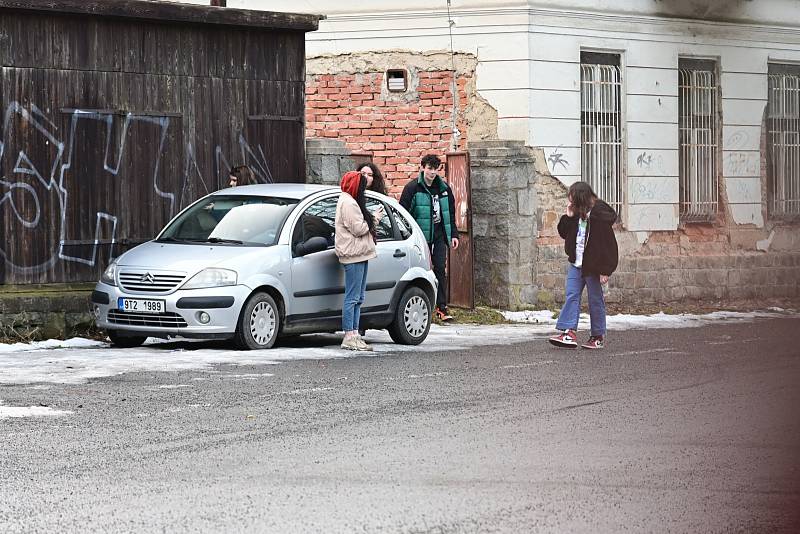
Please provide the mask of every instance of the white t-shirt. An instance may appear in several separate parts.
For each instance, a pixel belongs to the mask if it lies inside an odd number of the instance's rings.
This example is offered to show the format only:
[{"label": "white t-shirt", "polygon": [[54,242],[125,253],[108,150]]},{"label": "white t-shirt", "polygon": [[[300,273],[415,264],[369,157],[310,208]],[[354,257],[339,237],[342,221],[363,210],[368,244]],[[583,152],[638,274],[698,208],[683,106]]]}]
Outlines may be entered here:
[{"label": "white t-shirt", "polygon": [[588,223],[588,218],[589,214],[587,213],[586,219],[579,218],[576,241],[576,250],[575,261],[573,265],[577,268],[581,268],[586,242]]}]

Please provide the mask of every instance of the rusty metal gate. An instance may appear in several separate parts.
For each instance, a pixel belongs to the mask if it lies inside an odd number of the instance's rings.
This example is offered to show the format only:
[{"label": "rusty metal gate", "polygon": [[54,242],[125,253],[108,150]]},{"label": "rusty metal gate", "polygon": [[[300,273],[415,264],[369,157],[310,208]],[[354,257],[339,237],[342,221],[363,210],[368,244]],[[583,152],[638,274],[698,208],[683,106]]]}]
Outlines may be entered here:
[{"label": "rusty metal gate", "polygon": [[456,207],[456,226],[460,234],[459,247],[455,250],[451,249],[448,263],[449,283],[449,304],[470,309],[474,308],[474,269],[473,238],[471,234],[472,222],[470,173],[469,156],[468,152],[454,152],[446,154],[446,179],[452,190],[455,197]]}]

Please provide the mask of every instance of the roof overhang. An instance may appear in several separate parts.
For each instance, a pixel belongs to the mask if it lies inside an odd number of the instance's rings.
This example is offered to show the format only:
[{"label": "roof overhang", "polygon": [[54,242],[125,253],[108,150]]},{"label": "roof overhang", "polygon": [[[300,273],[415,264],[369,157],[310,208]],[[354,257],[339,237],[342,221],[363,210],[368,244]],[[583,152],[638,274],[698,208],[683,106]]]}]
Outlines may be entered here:
[{"label": "roof overhang", "polygon": [[7,10],[34,12],[48,12],[54,14],[68,14],[131,19],[155,22],[221,25],[280,30],[288,30],[308,32],[318,30],[319,20],[326,18],[322,15],[287,13],[282,13],[160,1],[125,0],[0,0],[0,11]]}]

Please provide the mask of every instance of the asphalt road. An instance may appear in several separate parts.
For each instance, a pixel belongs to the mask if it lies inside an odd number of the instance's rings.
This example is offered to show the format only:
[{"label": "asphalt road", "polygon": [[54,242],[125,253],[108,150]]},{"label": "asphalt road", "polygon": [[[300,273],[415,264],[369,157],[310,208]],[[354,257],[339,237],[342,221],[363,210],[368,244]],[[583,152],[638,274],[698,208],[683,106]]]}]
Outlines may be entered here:
[{"label": "asphalt road", "polygon": [[772,319],[679,330],[613,332],[606,351],[555,349],[540,338],[524,344],[439,353],[405,353],[334,360],[304,360],[259,367],[219,366],[211,371],[124,374],[79,385],[1,386],[0,399],[17,406],[44,404],[75,412],[64,417],[0,419],[0,532],[391,532],[410,533],[649,532],[800,532],[800,319]]}]

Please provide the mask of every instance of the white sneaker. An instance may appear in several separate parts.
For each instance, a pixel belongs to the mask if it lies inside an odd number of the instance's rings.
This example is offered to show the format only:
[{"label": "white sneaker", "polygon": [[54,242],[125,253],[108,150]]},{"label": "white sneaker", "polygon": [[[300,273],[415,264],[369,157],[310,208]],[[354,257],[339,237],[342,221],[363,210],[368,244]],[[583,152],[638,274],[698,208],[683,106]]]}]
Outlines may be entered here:
[{"label": "white sneaker", "polygon": [[348,336],[350,337],[345,337],[341,344],[341,348],[349,350],[363,350],[359,343],[360,339],[356,336]]},{"label": "white sneaker", "polygon": [[355,338],[358,344],[359,348],[359,350],[368,351],[372,351],[374,350],[372,346],[368,344],[359,336]]}]

